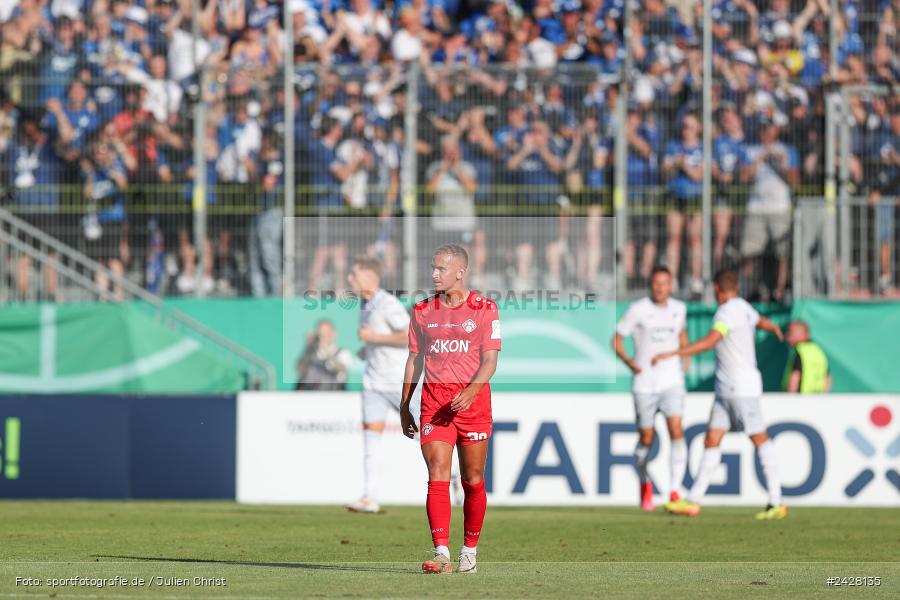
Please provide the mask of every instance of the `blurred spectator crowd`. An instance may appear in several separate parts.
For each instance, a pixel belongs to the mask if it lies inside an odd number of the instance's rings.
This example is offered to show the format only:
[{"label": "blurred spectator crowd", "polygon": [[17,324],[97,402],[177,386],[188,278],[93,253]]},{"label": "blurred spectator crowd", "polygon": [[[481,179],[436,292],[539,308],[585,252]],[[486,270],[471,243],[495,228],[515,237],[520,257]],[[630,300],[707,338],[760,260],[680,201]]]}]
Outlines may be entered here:
[{"label": "blurred spectator crowd", "polygon": [[[287,0],[294,36],[287,40],[282,3],[265,0],[201,0],[196,21],[189,0],[0,0],[0,182],[6,203],[31,222],[120,272],[141,271],[144,285],[160,293],[270,294],[280,293],[285,121],[283,66],[293,56],[297,77],[295,140],[299,215],[368,210],[386,222],[397,209],[409,95],[409,63],[418,63],[416,165],[422,203],[437,215],[433,228],[475,247],[476,271],[484,268],[492,234],[475,217],[484,207],[577,210],[588,216],[577,268],[579,282],[588,286],[602,259],[596,217],[611,214],[615,139],[626,136],[631,230],[622,263],[629,281],[642,281],[656,262],[665,262],[688,293],[701,293],[701,177],[702,3],[696,0],[635,0],[630,46],[623,41],[624,0]],[[896,85],[900,76],[900,0],[840,0],[834,15],[827,0],[713,0],[713,92],[714,266],[739,264],[748,278],[769,255],[768,297],[782,301],[787,289],[792,200],[799,194],[822,196],[825,176],[824,93],[836,85]],[[895,92],[855,95],[846,110],[854,125],[849,172],[857,195],[866,196],[892,224],[900,174],[900,101]],[[192,242],[194,104],[201,97],[208,111],[204,141],[209,240],[202,266]],[[532,264],[546,265],[545,283],[559,284],[565,251],[549,238],[543,246],[516,243],[510,258],[518,283],[527,285]],[[614,118],[626,53],[632,65],[626,122],[618,126]],[[332,255],[318,254],[305,285],[315,289],[329,259],[340,267],[347,253],[334,245]],[[889,259],[878,281],[884,291],[893,286]],[[830,35],[836,36],[836,69],[831,73]],[[881,228],[878,242],[891,242],[895,229]],[[22,269],[16,285],[28,287]]]}]

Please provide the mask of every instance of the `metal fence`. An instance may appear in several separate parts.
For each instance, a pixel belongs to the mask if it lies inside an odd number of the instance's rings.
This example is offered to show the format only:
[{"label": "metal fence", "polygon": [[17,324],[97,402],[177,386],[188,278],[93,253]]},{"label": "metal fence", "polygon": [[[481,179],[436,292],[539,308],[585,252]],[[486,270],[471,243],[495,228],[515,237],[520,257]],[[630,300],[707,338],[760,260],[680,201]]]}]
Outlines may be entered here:
[{"label": "metal fence", "polygon": [[[866,45],[893,48],[875,12],[860,9],[852,24],[844,12],[823,20],[821,3],[793,12],[794,41],[786,44],[768,12],[754,31],[740,11],[712,13],[712,27],[669,31],[667,22],[627,5],[619,39],[601,37],[601,63],[560,62],[552,67],[456,63],[314,64],[301,52],[287,73],[275,62],[251,68],[211,58],[200,75],[177,84],[151,63],[147,74],[109,73],[99,64],[64,80],[39,75],[43,58],[24,48],[0,62],[4,92],[0,106],[0,183],[5,204],[13,213],[160,295],[268,295],[341,286],[339,272],[326,277],[311,241],[351,236],[391,261],[400,286],[421,287],[421,262],[432,240],[455,238],[481,256],[475,276],[498,277],[511,289],[554,286],[593,290],[615,266],[620,297],[641,293],[653,264],[664,263],[675,272],[680,296],[699,297],[709,291],[710,272],[722,267],[740,269],[748,296],[763,300],[815,294],[844,295],[856,288],[889,294],[897,277],[895,211],[898,182],[891,116],[899,111],[897,87],[859,86],[859,54],[840,38],[849,27]],[[806,238],[795,238],[818,213],[798,197],[821,197],[833,227],[835,260],[825,264],[821,282],[807,269]],[[576,265],[563,275],[548,254],[543,230],[564,231],[571,216],[580,217],[569,241]],[[23,265],[5,264],[7,298],[27,299],[37,275]],[[599,225],[603,216],[619,217],[614,233]],[[705,52],[699,32],[706,30],[712,52]],[[281,218],[297,216],[296,227],[285,229]],[[337,255],[339,271],[348,258]]]},{"label": "metal fence", "polygon": [[890,286],[890,279],[896,271],[898,240],[896,235],[897,197],[883,198],[873,201],[871,196],[842,198],[839,211],[832,209],[824,197],[802,198],[798,201],[793,226],[793,288],[799,297],[838,297],[858,299],[869,299],[877,297],[895,298],[900,297]]},{"label": "metal fence", "polygon": [[131,307],[167,328],[198,343],[198,347],[244,374],[246,389],[273,389],[277,384],[274,368],[269,363],[164,302],[157,296],[147,292],[144,288],[123,277],[113,269],[107,268],[5,210],[0,208],[0,275],[5,283],[0,288],[0,302],[21,301],[128,302]]},{"label": "metal fence", "polygon": [[[469,283],[476,289],[503,295],[517,292],[589,294],[596,299],[614,299],[616,295],[615,262],[615,232],[614,219],[588,215],[579,216],[567,207],[554,216],[426,215],[379,218],[322,215],[272,221],[273,239],[279,225],[294,232],[296,265],[295,279],[304,293],[333,293],[339,297],[348,287],[347,276],[354,257],[362,255],[377,256],[382,262],[381,281],[384,288],[412,296],[424,294],[430,289],[432,252],[441,245],[452,243],[467,247],[469,255]],[[413,286],[403,268],[410,261],[415,269]],[[415,233],[410,237],[405,234],[411,230]],[[281,249],[272,244],[276,253]]]},{"label": "metal fence", "polygon": [[896,102],[896,90],[883,86],[853,86],[842,89],[838,122],[837,153],[839,192],[839,285],[845,294],[860,297],[875,295],[895,295],[894,284],[897,272],[896,249],[897,204],[900,199],[900,114],[891,104]]}]

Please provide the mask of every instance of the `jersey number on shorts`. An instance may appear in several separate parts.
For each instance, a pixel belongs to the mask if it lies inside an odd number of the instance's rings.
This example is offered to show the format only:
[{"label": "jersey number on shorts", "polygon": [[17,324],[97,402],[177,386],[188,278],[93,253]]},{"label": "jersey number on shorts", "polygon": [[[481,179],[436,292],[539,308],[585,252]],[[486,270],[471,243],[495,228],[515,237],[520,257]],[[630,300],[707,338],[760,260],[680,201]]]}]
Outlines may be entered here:
[{"label": "jersey number on shorts", "polygon": [[487,440],[487,434],[483,432],[468,432],[467,434],[468,438],[472,441]]}]

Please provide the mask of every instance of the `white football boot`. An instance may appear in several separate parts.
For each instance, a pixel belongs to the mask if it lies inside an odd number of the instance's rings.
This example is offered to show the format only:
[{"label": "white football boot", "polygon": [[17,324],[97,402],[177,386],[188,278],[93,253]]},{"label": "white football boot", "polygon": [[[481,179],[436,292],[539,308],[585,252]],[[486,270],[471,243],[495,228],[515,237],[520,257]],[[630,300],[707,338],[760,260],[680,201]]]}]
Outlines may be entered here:
[{"label": "white football boot", "polygon": [[380,510],[380,506],[376,501],[363,497],[347,505],[346,508],[348,511],[360,513],[378,513]]},{"label": "white football boot", "polygon": [[461,552],[458,558],[458,564],[457,573],[477,573],[476,560],[476,554],[468,552]]}]

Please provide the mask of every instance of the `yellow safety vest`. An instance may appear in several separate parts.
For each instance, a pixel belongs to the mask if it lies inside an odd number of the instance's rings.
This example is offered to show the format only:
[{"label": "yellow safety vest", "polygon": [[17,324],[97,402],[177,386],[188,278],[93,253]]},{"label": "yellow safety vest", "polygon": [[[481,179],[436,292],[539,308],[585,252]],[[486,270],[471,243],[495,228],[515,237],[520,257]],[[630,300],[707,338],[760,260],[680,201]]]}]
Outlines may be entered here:
[{"label": "yellow safety vest", "polygon": [[801,367],[800,393],[804,394],[819,393],[825,392],[828,373],[828,362],[827,357],[819,345],[811,341],[805,341],[797,344],[789,357],[784,376],[783,387],[787,390],[787,384],[794,367],[794,356],[799,356]]}]

